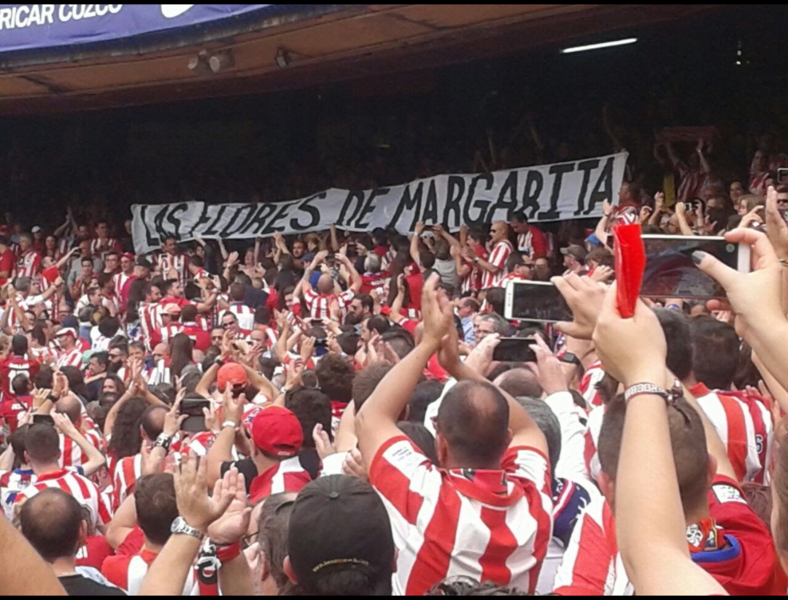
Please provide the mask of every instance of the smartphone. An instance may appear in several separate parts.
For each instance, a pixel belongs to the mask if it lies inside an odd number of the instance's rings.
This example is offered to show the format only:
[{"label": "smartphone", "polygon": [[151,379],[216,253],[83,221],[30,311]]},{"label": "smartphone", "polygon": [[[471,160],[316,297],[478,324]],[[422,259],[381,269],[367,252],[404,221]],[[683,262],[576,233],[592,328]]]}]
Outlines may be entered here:
[{"label": "smartphone", "polygon": [[777,168],[777,183],[784,184],[788,183],[788,168]]},{"label": "smartphone", "polygon": [[328,340],[323,338],[321,338],[315,340],[315,348],[327,348],[328,346]]},{"label": "smartphone", "polygon": [[322,319],[310,319],[310,323],[312,327],[322,327],[324,324]]},{"label": "smartphone", "polygon": [[517,362],[521,363],[530,362],[536,362],[536,357],[535,352],[529,347],[537,342],[532,338],[528,338],[508,337],[509,338],[501,338],[499,344],[495,349],[493,355],[493,360],[503,362]]},{"label": "smartphone", "polygon": [[37,425],[41,424],[48,425],[54,428],[55,424],[53,417],[49,414],[33,414],[33,424]]},{"label": "smartphone", "polygon": [[187,419],[183,423],[181,427],[181,431],[194,432],[202,432],[206,431],[205,417],[203,411],[204,408],[210,409],[210,400],[204,399],[187,399],[182,400],[180,408],[181,415],[187,415]]},{"label": "smartphone", "polygon": [[733,244],[720,237],[649,235],[642,235],[648,261],[647,262],[640,296],[652,298],[683,298],[703,300],[708,299],[725,298],[725,292],[721,285],[698,269],[692,259],[692,254],[698,250],[712,255],[728,266],[743,273],[750,273],[750,247],[745,244]]},{"label": "smartphone", "polygon": [[533,322],[548,323],[573,320],[572,313],[563,297],[555,286],[548,282],[524,281],[514,281],[509,283],[506,289],[504,317],[509,320],[516,320]]},{"label": "smartphone", "polygon": [[684,202],[685,209],[687,213],[693,213],[694,211],[694,207],[693,202],[689,201],[685,201],[687,202]]}]

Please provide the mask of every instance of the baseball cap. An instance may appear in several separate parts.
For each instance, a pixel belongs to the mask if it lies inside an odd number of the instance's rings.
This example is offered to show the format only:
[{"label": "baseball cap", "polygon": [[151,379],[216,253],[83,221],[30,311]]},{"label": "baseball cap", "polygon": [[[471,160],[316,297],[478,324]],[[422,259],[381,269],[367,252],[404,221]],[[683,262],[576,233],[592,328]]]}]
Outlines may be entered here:
[{"label": "baseball cap", "polygon": [[258,449],[272,456],[282,458],[288,458],[296,456],[300,451],[304,441],[303,429],[301,423],[293,412],[280,406],[269,406],[260,411],[254,418],[251,425],[251,438]]},{"label": "baseball cap", "polygon": [[299,494],[290,516],[288,536],[288,556],[300,587],[312,594],[321,578],[338,572],[353,571],[366,575],[372,581],[390,581],[395,553],[391,522],[381,499],[370,485],[357,478],[344,475],[334,475],[321,478],[307,485]]},{"label": "baseball cap", "polygon": [[66,335],[70,335],[75,341],[78,337],[76,330],[70,327],[64,327],[57,331],[54,337],[60,337]]},{"label": "baseball cap", "polygon": [[42,231],[42,228],[39,226],[35,226],[31,229],[31,233],[38,233]]},{"label": "baseball cap", "polygon": [[228,385],[232,387],[246,387],[248,383],[248,378],[245,370],[240,364],[234,363],[229,363],[222,366],[219,370],[217,376],[217,385],[219,392],[223,393]]},{"label": "baseball cap", "polygon": [[583,261],[587,258],[587,252],[585,248],[579,245],[571,245],[566,248],[561,249],[561,254],[566,256],[570,256],[578,260]]}]

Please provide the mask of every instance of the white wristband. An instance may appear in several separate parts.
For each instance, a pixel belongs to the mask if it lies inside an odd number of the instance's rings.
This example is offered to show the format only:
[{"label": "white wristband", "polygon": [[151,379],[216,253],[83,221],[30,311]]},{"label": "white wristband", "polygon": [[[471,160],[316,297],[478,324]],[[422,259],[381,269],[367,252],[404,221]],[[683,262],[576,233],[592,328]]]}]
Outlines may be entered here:
[{"label": "white wristband", "polygon": [[237,428],[237,424],[233,421],[229,420],[222,422],[221,428],[222,430],[229,427],[230,428],[236,429]]}]

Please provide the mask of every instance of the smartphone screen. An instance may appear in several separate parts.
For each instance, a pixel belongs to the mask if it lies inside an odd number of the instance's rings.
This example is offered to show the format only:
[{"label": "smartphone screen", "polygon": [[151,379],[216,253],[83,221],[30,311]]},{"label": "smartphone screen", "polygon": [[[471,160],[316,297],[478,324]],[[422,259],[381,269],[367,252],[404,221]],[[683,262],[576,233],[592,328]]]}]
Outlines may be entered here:
[{"label": "smartphone screen", "polygon": [[505,318],[524,321],[541,322],[573,321],[572,313],[563,297],[555,286],[548,282],[514,281],[507,286],[506,293]]},{"label": "smartphone screen", "polygon": [[503,362],[536,362],[536,357],[534,351],[529,347],[536,342],[533,338],[523,338],[511,337],[509,338],[501,338],[499,343],[494,351],[493,360]]},{"label": "smartphone screen", "polygon": [[729,243],[723,238],[691,236],[676,236],[644,235],[643,239],[647,257],[647,261],[641,293],[643,297],[658,298],[680,298],[703,299],[725,298],[725,292],[721,285],[698,269],[692,259],[692,254],[697,251],[705,252],[714,256],[731,268],[748,273],[750,269],[750,246]]},{"label": "smartphone screen", "polygon": [[210,400],[204,399],[187,399],[182,400],[181,409],[181,415],[187,415],[187,419],[183,423],[181,427],[181,431],[194,432],[202,432],[206,431],[205,417],[203,412],[203,408],[210,408]]}]

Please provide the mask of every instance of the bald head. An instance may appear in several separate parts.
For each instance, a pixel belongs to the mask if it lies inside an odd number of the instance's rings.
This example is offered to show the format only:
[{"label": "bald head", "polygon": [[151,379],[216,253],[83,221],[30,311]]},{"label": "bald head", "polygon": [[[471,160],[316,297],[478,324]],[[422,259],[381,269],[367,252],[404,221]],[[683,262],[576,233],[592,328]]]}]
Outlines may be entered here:
[{"label": "bald head", "polygon": [[318,292],[321,294],[331,294],[334,289],[334,282],[332,278],[329,274],[324,274],[320,276],[318,283]]},{"label": "bald head", "polygon": [[74,394],[69,394],[58,401],[55,408],[55,412],[61,414],[68,416],[71,422],[78,427],[81,422],[81,417],[82,403]]},{"label": "bald head", "polygon": [[503,373],[496,378],[493,383],[515,398],[524,397],[541,398],[544,392],[535,373],[529,369],[523,368],[516,368]]},{"label": "bald head", "polygon": [[143,415],[141,419],[141,426],[144,433],[148,440],[155,441],[163,431],[165,417],[168,411],[164,406],[154,406],[148,408]]},{"label": "bald head", "polygon": [[79,503],[75,498],[59,489],[50,488],[44,490],[23,504],[20,514],[20,526],[22,533],[32,546],[45,560],[52,562],[60,558],[74,558],[81,545],[84,532],[82,511]]},{"label": "bald head", "polygon": [[447,444],[453,465],[449,468],[494,469],[500,468],[500,461],[510,441],[509,426],[509,405],[501,392],[488,382],[463,381],[454,386],[446,395],[438,412],[437,427],[438,436]]},{"label": "bald head", "polygon": [[504,240],[508,238],[508,234],[509,230],[508,224],[504,221],[495,221],[491,227],[490,233],[492,242],[497,243]]}]

